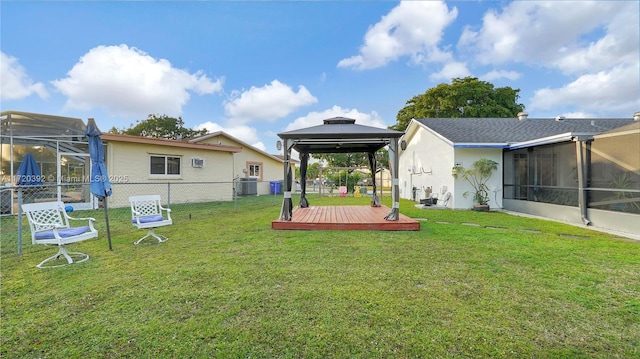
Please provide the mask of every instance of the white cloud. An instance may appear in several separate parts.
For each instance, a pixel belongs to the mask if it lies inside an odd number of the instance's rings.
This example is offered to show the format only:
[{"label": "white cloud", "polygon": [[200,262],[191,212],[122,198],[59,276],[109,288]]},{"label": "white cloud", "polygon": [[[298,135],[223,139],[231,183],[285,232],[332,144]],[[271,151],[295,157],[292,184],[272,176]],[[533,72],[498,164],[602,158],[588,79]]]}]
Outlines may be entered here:
[{"label": "white cloud", "polygon": [[263,142],[260,141],[259,136],[255,128],[243,125],[233,126],[223,126],[213,122],[208,121],[195,126],[194,129],[197,130],[206,129],[210,133],[222,131],[246,143],[251,145],[264,151],[266,147],[264,146]]},{"label": "white cloud", "polygon": [[558,58],[553,60],[553,65],[560,69],[567,74],[579,74],[585,72],[597,71],[621,64],[626,64],[630,66],[638,66],[640,35],[638,28],[640,10],[637,2],[626,4],[630,9],[621,8],[614,14],[609,22],[603,24],[604,35],[599,39],[575,46],[569,46],[561,48]]},{"label": "white cloud", "polygon": [[597,117],[592,114],[584,112],[578,111],[576,112],[568,112],[560,114],[560,116],[567,118],[572,118],[576,119],[583,118],[590,118]]},{"label": "white cloud", "polygon": [[575,2],[567,1],[516,1],[508,5],[500,13],[492,9],[484,15],[482,28],[478,32],[466,27],[458,43],[460,47],[467,48],[474,52],[478,61],[485,64],[499,64],[513,62],[527,63],[560,69],[566,74],[579,74],[585,72],[595,72],[624,63],[632,63],[637,66],[639,45],[638,18],[639,4],[634,2],[588,1]]},{"label": "white cloud", "polygon": [[[638,30],[640,7],[639,2],[587,1],[514,1],[499,11],[491,10],[484,15],[482,27],[477,30],[466,28],[458,43],[459,49],[469,51],[480,63],[493,65],[519,63],[530,65],[547,72],[548,79],[537,79],[554,85],[537,90],[527,106],[528,110],[551,110],[556,111],[564,109],[577,113],[592,113],[629,116],[640,107],[640,88],[638,63],[640,63],[640,34]],[[516,76],[515,72],[492,72],[482,77],[488,81],[495,76],[507,77]]]},{"label": "white cloud", "polygon": [[433,81],[443,80],[449,80],[453,78],[460,78],[465,77],[471,75],[465,63],[453,61],[452,62],[446,63],[440,71],[436,73],[431,74],[429,78]]},{"label": "white cloud", "polygon": [[610,71],[603,71],[593,74],[586,74],[560,88],[544,88],[536,91],[529,106],[529,110],[543,110],[571,106],[594,112],[616,113],[621,116],[630,117],[640,106],[640,85],[638,81],[640,74],[638,67],[624,66],[619,66]]},{"label": "white cloud", "polygon": [[222,91],[222,79],[212,80],[200,71],[193,74],[181,69],[174,68],[170,62],[164,59],[156,59],[140,50],[123,45],[117,46],[99,46],[92,49],[80,58],[79,62],[67,73],[67,78],[51,81],[59,91],[68,97],[65,107],[69,109],[90,110],[96,108],[101,108],[112,114],[145,117],[151,113],[159,113],[177,117],[182,114],[182,107],[188,103],[191,91],[200,94],[211,94]]},{"label": "white cloud", "polygon": [[33,83],[32,79],[27,74],[26,70],[15,57],[10,56],[0,51],[0,77],[3,81],[0,81],[0,100],[12,100],[21,99],[30,96],[35,93],[41,98],[46,99],[49,95],[45,88],[44,84],[40,83]]},{"label": "white cloud", "polygon": [[478,32],[466,27],[459,41],[459,46],[472,48],[476,52],[478,61],[488,64],[498,64],[515,61],[530,63],[554,62],[579,48],[584,47],[584,36],[600,29],[607,31],[618,19],[622,13],[635,11],[637,24],[638,3],[601,1],[514,1],[500,11],[490,10],[484,15],[482,28]]},{"label": "white cloud", "polygon": [[413,1],[409,2],[402,2],[381,19],[378,23],[369,28],[366,34],[359,54],[339,61],[338,67],[353,68],[360,70],[372,69],[381,67],[404,56],[410,56],[412,61],[419,64],[427,62],[439,62],[449,57],[448,53],[441,52],[437,47],[442,38],[444,29],[457,17],[457,8],[448,9],[447,5],[442,1]]},{"label": "white cloud", "polygon": [[387,127],[376,112],[372,112],[369,114],[360,112],[356,109],[348,109],[335,105],[333,107],[321,112],[311,112],[305,116],[298,118],[286,126],[285,132],[297,129],[321,125],[323,124],[323,120],[335,117],[344,117],[354,119],[356,120],[356,124],[375,127],[383,128]]},{"label": "white cloud", "polygon": [[511,80],[516,80],[520,78],[521,74],[515,71],[499,70],[493,70],[481,76],[480,75],[480,79],[490,82],[498,79],[505,78]]},{"label": "white cloud", "polygon": [[267,152],[266,149],[266,147],[263,142],[259,141],[260,142],[253,143],[252,146],[257,148],[263,151]]},{"label": "white cloud", "polygon": [[258,120],[273,121],[288,115],[302,107],[316,103],[318,100],[303,86],[299,86],[297,93],[289,86],[282,83],[274,79],[271,83],[261,87],[252,87],[248,90],[242,92],[238,91],[233,92],[230,100],[226,101],[224,105],[226,115],[235,122],[245,123]]}]

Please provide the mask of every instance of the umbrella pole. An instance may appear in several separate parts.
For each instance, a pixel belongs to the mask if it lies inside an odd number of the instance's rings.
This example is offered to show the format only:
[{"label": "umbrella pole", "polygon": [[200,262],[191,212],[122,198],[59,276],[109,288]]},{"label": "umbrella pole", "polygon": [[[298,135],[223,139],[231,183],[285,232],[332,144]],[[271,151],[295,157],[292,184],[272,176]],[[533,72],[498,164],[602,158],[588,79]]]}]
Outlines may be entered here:
[{"label": "umbrella pole", "polygon": [[112,246],[110,230],[109,220],[107,202],[107,197],[105,196],[103,201],[104,203],[105,218],[106,224],[107,233],[109,250],[113,251],[112,250]]}]

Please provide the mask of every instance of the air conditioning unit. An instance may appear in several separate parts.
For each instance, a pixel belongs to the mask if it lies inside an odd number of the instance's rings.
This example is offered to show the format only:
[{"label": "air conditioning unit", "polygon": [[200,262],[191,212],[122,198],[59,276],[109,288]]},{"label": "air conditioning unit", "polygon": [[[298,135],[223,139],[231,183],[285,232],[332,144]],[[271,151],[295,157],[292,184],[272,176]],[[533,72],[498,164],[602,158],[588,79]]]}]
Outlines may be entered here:
[{"label": "air conditioning unit", "polygon": [[192,158],[191,161],[191,166],[195,168],[203,168],[205,163],[205,160],[202,158]]}]

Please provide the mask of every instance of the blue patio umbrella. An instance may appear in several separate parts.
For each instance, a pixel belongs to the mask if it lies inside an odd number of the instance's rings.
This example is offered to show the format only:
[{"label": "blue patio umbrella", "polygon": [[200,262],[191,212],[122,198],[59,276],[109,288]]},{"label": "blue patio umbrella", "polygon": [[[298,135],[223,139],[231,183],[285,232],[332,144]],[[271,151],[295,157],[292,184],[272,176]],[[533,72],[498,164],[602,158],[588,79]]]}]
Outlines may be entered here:
[{"label": "blue patio umbrella", "polygon": [[112,190],[104,160],[104,152],[102,140],[100,136],[101,134],[93,118],[89,118],[87,124],[85,134],[88,138],[89,150],[91,161],[90,192],[98,198],[103,200],[109,249],[112,250],[109,222],[107,203],[106,197],[110,196],[112,194]]},{"label": "blue patio umbrella", "polygon": [[[30,153],[27,153],[18,169],[16,176],[16,184],[19,186],[39,186],[43,184],[40,168],[39,168],[34,156]],[[22,255],[22,216],[18,217],[19,228],[18,243],[18,253]],[[34,193],[31,191],[22,190],[18,192],[20,197],[19,201],[22,201],[22,193],[26,192],[29,197]]]},{"label": "blue patio umbrella", "polygon": [[18,169],[17,174],[17,180],[16,184],[21,186],[28,185],[42,185],[43,183],[42,179],[41,172],[34,157],[31,153],[27,153],[21,164]]}]

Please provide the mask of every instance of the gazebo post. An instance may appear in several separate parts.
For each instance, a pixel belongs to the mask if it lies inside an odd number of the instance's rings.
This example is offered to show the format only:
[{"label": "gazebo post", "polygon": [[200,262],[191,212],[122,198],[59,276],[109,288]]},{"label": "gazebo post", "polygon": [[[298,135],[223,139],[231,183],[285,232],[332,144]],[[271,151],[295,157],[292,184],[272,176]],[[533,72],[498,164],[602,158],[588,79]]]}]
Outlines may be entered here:
[{"label": "gazebo post", "polygon": [[393,138],[389,146],[389,152],[393,154],[389,156],[391,164],[392,180],[392,188],[391,192],[392,202],[392,208],[388,215],[384,219],[391,220],[399,220],[399,180],[398,175],[399,167],[398,138]]},{"label": "gazebo post", "polygon": [[292,187],[291,168],[290,162],[292,145],[290,147],[290,140],[285,138],[283,143],[284,171],[284,185],[282,209],[281,210],[280,219],[284,220],[289,221],[291,220],[292,208],[291,189]]}]

